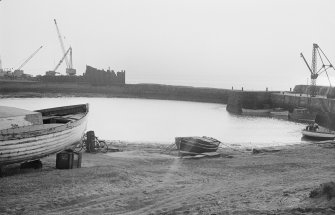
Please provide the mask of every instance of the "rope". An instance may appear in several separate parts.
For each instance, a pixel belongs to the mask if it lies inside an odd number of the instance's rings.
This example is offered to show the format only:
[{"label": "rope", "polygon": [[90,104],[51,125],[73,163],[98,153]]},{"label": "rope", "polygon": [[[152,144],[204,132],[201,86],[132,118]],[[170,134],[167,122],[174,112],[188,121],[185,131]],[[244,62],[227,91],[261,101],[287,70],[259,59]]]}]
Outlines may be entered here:
[{"label": "rope", "polygon": [[227,147],[232,149],[232,150],[241,152],[245,153],[247,151],[243,150],[240,150],[235,147],[233,147],[230,145],[224,144],[226,143],[221,142],[220,144],[225,145]]},{"label": "rope", "polygon": [[164,151],[163,152],[169,151],[170,153],[172,150],[176,145],[174,143],[166,147]]}]

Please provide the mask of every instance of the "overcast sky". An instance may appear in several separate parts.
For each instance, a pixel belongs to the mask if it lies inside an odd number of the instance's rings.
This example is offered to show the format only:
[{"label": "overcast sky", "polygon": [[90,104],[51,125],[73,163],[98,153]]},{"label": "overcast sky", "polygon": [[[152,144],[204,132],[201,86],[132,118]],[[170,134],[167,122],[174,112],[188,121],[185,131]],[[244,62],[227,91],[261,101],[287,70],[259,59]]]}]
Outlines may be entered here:
[{"label": "overcast sky", "polygon": [[[79,74],[85,73],[85,65],[103,69],[126,70],[126,82],[131,83],[158,83],[229,88],[264,89],[278,90],[287,89],[297,84],[306,84],[309,77],[308,69],[299,55],[302,51],[310,64],[313,43],[318,43],[331,61],[335,62],[335,1],[329,0],[234,0],[229,1],[221,0],[71,0],[1,0],[0,5],[0,53],[3,68],[18,68],[40,45],[44,46],[36,56],[23,68],[25,72],[34,75],[43,74],[48,70],[52,70],[61,58],[62,54],[53,19],[57,20],[66,47],[72,46],[74,66]],[[329,85],[325,75],[318,79],[317,84]],[[335,86],[335,71],[330,71],[332,81]],[[57,70],[65,75],[65,64]]]}]

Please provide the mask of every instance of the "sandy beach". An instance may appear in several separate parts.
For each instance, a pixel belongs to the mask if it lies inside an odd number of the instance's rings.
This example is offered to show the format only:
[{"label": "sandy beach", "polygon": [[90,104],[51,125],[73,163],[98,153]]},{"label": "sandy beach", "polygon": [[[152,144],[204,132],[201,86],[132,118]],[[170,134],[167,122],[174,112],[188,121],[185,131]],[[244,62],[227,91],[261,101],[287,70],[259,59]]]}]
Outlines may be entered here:
[{"label": "sandy beach", "polygon": [[220,157],[195,159],[179,158],[176,150],[166,150],[168,145],[150,144],[136,144],[115,142],[110,144],[122,150],[121,152],[98,153],[94,154],[83,153],[82,168],[67,170],[59,170],[55,168],[56,155],[42,159],[43,165],[42,171],[30,169],[18,171],[16,167],[11,167],[6,175],[0,179],[0,214],[177,214],[335,214],[335,209],[334,199],[327,199],[324,195],[317,198],[309,198],[310,192],[322,183],[331,181],[335,178],[334,145],[330,144],[304,144],[255,150],[244,148],[219,148]]}]

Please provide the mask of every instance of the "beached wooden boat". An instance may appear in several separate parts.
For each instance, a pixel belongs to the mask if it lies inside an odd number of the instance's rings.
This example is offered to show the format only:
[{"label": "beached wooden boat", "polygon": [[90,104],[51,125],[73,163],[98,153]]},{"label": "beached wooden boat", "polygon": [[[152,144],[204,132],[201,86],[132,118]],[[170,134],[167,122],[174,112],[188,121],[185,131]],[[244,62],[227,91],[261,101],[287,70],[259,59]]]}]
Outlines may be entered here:
[{"label": "beached wooden boat", "polygon": [[176,137],[175,139],[175,143],[177,147],[177,148],[180,152],[189,153],[196,153],[196,154],[209,152],[213,152],[217,151],[218,147],[219,147],[220,141],[210,137],[204,137]]},{"label": "beached wooden boat", "polygon": [[[70,148],[74,145],[81,141],[82,138],[86,129],[88,110],[88,104],[83,104],[79,105],[75,105],[39,110],[32,112],[20,109],[9,107],[0,107],[0,167],[8,164],[25,162],[38,159]],[[13,122],[10,125],[7,121]]]},{"label": "beached wooden boat", "polygon": [[332,131],[323,127],[319,126],[316,128],[310,125],[309,125],[304,129],[302,131],[303,136],[304,136],[311,139],[324,140],[331,140],[335,139],[335,131]]}]

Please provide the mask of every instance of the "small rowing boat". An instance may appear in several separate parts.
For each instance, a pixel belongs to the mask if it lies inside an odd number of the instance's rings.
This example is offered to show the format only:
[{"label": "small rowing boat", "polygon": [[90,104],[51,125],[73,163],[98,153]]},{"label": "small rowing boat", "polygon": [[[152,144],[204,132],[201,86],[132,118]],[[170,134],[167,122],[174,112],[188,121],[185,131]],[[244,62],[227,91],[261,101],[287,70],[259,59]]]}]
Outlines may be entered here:
[{"label": "small rowing boat", "polygon": [[303,136],[304,136],[311,139],[324,140],[333,140],[335,137],[335,132],[325,128],[317,125],[318,124],[312,124],[314,125],[309,125],[304,129],[302,131]]},{"label": "small rowing boat", "polygon": [[218,147],[219,147],[220,141],[217,140],[213,138],[204,136],[202,137],[192,136],[194,137],[176,137],[175,139],[175,143],[179,151],[185,153],[197,154],[209,152],[213,152],[217,151]]}]

